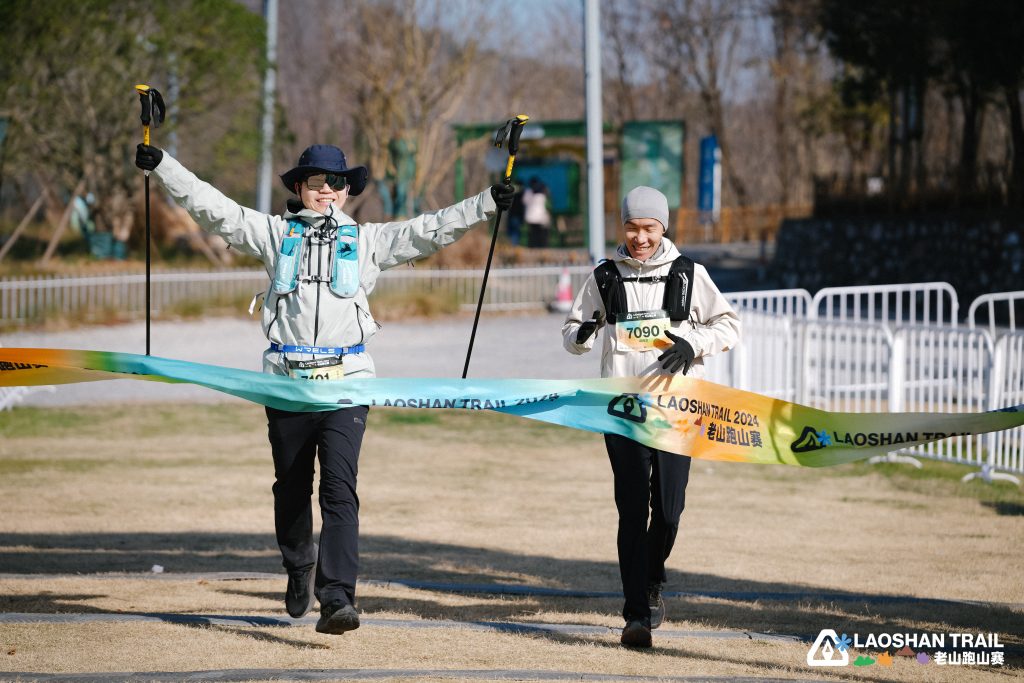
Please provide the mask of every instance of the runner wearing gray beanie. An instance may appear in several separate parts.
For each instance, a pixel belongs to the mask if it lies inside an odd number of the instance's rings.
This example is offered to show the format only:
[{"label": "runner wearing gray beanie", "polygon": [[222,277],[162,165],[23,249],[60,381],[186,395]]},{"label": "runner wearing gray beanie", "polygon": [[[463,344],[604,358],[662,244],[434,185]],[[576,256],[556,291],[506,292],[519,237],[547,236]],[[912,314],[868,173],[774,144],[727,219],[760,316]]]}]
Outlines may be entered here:
[{"label": "runner wearing gray beanie", "polygon": [[[704,377],[704,361],[737,345],[741,324],[734,310],[711,279],[705,267],[683,255],[665,234],[669,221],[668,201],[661,191],[642,185],[626,193],[622,203],[622,242],[610,259],[597,266],[576,296],[562,328],[564,348],[571,354],[583,354],[600,345],[602,377],[671,376]],[[625,622],[620,641],[624,646],[648,648],[653,645],[652,630],[659,628],[667,614],[662,592],[668,577],[666,565],[678,533],[690,471],[690,457],[651,448],[625,437],[609,434],[604,437],[614,479],[614,497],[618,515],[617,547],[624,602],[622,614]],[[607,411],[624,419],[643,422],[643,409],[630,399],[629,404],[612,402]]]}]

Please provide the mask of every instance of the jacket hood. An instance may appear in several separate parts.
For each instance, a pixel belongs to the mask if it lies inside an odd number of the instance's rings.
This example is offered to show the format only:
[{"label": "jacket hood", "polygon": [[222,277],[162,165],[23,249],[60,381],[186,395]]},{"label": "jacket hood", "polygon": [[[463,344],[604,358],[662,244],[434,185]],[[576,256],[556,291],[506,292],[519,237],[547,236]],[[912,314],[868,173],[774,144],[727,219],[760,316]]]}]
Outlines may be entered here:
[{"label": "jacket hood", "polygon": [[623,242],[617,248],[613,258],[614,262],[620,262],[637,269],[644,267],[658,266],[670,263],[676,259],[680,254],[679,250],[676,247],[668,238],[662,238],[659,248],[652,256],[645,261],[639,261],[630,255],[626,246]]},{"label": "jacket hood", "polygon": [[316,225],[326,217],[332,218],[339,225],[353,225],[357,222],[350,216],[341,210],[336,210],[333,206],[329,207],[328,212],[323,214],[304,207],[301,203],[290,199],[287,204],[287,209],[282,217],[286,220],[290,220],[295,219],[311,225]]}]

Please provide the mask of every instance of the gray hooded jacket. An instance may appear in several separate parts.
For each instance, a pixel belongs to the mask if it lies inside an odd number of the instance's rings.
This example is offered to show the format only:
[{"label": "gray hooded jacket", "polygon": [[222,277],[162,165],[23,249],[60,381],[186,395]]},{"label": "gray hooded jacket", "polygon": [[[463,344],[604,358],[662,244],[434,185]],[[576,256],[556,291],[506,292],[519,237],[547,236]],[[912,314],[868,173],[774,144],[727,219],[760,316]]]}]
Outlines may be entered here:
[{"label": "gray hooded jacket", "polygon": [[[739,340],[740,324],[737,314],[718,289],[702,265],[695,264],[689,319],[672,328],[672,332],[686,340],[694,348],[695,360],[687,376],[704,377],[704,358],[730,350]],[[662,351],[655,348],[640,351],[629,347],[618,339],[614,328],[606,325],[604,335],[594,334],[582,345],[575,342],[580,325],[591,318],[595,311],[606,312],[594,275],[591,274],[577,295],[562,328],[563,344],[567,351],[577,355],[591,351],[598,336],[603,336],[601,363],[601,377],[638,376],[654,374],[669,374],[657,360]],[[673,261],[681,254],[669,239],[662,239],[659,249],[653,256],[642,262],[630,256],[625,246],[620,244],[613,258],[622,276],[668,276]],[[653,283],[623,282],[628,310],[634,312],[662,309],[664,297],[665,282]]]},{"label": "gray hooded jacket", "polygon": [[[287,212],[281,216],[264,214],[239,205],[209,184],[201,180],[165,152],[162,160],[153,173],[173,199],[186,210],[203,229],[219,236],[242,253],[260,258],[270,277],[262,314],[262,328],[269,341],[281,344],[326,347],[359,345],[369,342],[379,328],[370,311],[367,296],[372,292],[381,271],[430,254],[452,243],[473,226],[494,214],[496,206],[488,190],[450,207],[403,221],[358,224],[358,259],[360,286],[354,297],[344,298],[334,294],[326,283],[304,281],[303,277],[329,273],[332,254],[329,242],[319,245],[314,241],[300,267],[298,288],[281,296],[273,292],[272,283],[283,237],[287,231],[289,218],[299,218],[314,229],[325,224],[352,225],[355,221],[340,210],[331,210],[325,215],[306,209],[296,213]],[[366,352],[344,356],[345,375],[372,376],[376,373],[371,357]],[[268,350],[264,354],[264,372],[287,375],[282,354]]]}]

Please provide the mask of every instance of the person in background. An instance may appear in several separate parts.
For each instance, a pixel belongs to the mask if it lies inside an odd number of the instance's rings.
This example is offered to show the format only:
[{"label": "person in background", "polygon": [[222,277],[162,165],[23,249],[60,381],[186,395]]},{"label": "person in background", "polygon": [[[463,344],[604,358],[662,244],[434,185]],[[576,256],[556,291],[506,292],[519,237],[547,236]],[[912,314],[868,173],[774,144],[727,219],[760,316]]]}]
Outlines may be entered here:
[{"label": "person in background", "polygon": [[[666,197],[657,189],[641,186],[629,191],[622,203],[623,242],[610,259],[597,266],[578,293],[562,327],[563,347],[572,354],[588,353],[595,345],[597,331],[604,328],[601,357],[601,377],[681,374],[696,378],[704,376],[704,359],[734,347],[739,340],[740,324],[736,313],[712,281],[705,268],[682,255],[666,235],[669,211]],[[666,612],[662,593],[666,578],[665,564],[676,540],[690,469],[690,457],[659,451],[619,435],[604,435],[614,479],[614,497],[618,513],[617,552],[625,602],[622,613],[626,623],[621,636],[622,645],[647,648],[652,647],[652,630],[661,625]]]},{"label": "person in background", "polygon": [[[472,226],[511,206],[513,188],[500,183],[453,206],[403,221],[359,224],[344,211],[346,200],[363,192],[367,181],[366,167],[349,167],[342,149],[329,145],[312,145],[300,155],[297,165],[280,176],[283,184],[294,195],[281,215],[267,215],[239,205],[155,146],[138,145],[135,165],[150,172],[167,192],[204,230],[222,237],[232,248],[262,260],[269,278],[262,315],[262,328],[270,344],[262,358],[264,372],[305,381],[374,377],[376,368],[366,348],[378,330],[367,299],[382,271],[432,253],[454,242]],[[274,506],[276,537],[288,575],[285,604],[288,615],[298,619],[310,610],[316,597],[321,605],[316,631],[337,635],[359,627],[355,591],[358,568],[358,497],[356,491],[358,459],[368,416],[367,406],[352,406],[324,412],[289,412],[267,407],[268,431],[275,469]],[[322,522],[319,547],[314,543],[311,500],[315,460],[320,460],[319,500]]]},{"label": "person in background", "polygon": [[516,189],[512,204],[508,212],[507,223],[507,230],[509,242],[512,246],[519,246],[521,239],[521,230],[525,217],[525,209],[523,201],[523,188],[514,180],[514,186]]},{"label": "person in background", "polygon": [[551,218],[548,208],[547,186],[537,176],[533,176],[523,194],[524,218],[528,226],[528,247],[533,248],[544,248],[548,246]]}]

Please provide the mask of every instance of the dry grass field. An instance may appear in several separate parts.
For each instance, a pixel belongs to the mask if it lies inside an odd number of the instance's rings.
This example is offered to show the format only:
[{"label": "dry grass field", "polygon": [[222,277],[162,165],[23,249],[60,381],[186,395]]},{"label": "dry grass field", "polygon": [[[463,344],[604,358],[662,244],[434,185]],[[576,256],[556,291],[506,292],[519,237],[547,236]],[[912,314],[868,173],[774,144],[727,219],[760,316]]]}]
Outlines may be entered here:
[{"label": "dry grass field", "polygon": [[[212,680],[324,680],[334,677],[407,680],[699,678],[710,677],[893,681],[1010,680],[1024,668],[1024,496],[1013,485],[959,484],[959,468],[928,463],[922,473],[905,467],[854,465],[821,470],[695,462],[679,541],[670,562],[668,616],[650,652],[628,651],[617,644],[621,620],[610,470],[600,436],[494,414],[379,409],[371,413],[361,461],[362,572],[358,603],[364,626],[342,637],[316,634],[312,615],[295,623],[282,610],[285,578],[273,537],[270,457],[262,408],[234,402],[210,405],[147,404],[75,409],[22,409],[0,414],[0,680],[24,672],[49,680],[93,673],[88,679],[174,680],[175,676]],[[812,668],[805,662],[812,640],[825,627],[844,634],[998,632],[1007,658],[1002,667],[940,666],[897,656],[891,666]],[[467,583],[557,590],[549,594],[467,590]]]}]

